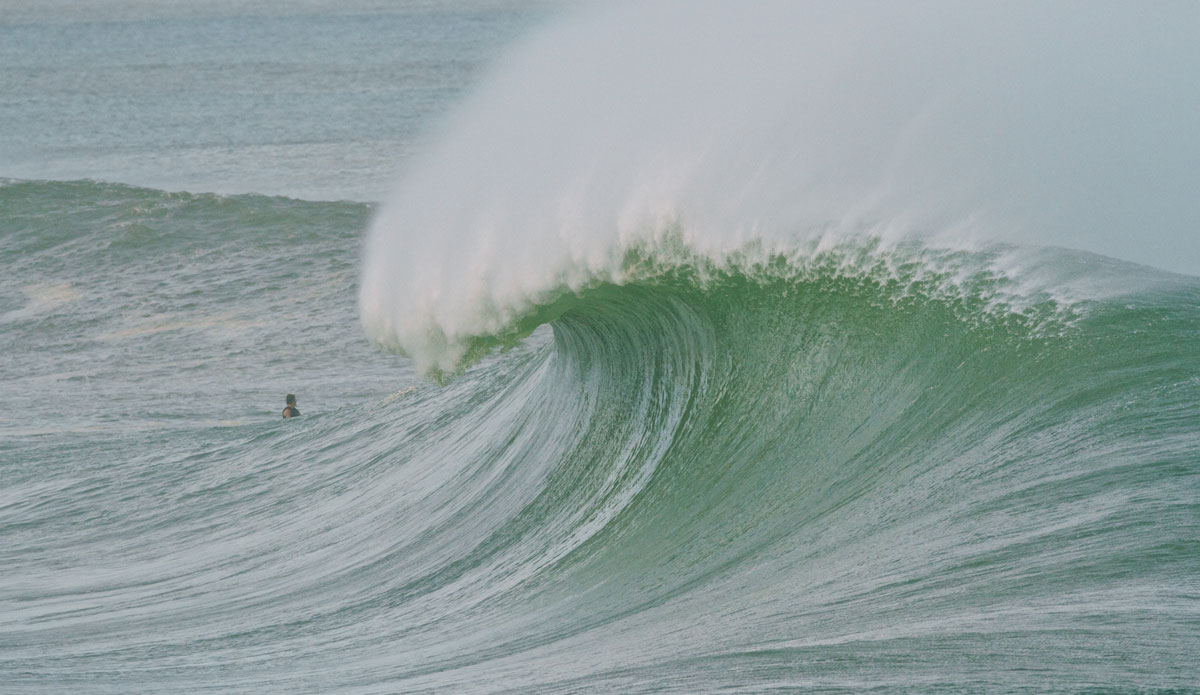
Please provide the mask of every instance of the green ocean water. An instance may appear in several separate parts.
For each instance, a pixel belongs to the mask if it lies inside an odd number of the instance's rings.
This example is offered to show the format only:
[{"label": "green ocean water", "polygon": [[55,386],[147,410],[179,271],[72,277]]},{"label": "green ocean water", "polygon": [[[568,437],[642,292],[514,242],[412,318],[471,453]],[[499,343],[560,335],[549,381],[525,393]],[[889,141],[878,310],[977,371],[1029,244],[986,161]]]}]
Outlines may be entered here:
[{"label": "green ocean water", "polygon": [[[378,351],[363,337],[354,313],[353,233],[370,211],[362,204],[166,193],[101,183],[9,182],[0,191],[7,214],[1,249],[12,259],[4,300],[3,539],[3,668],[8,692],[56,692],[69,683],[88,691],[557,692],[891,691],[906,692],[1186,691],[1195,686],[1197,529],[1200,295],[1196,281],[1062,250],[1044,254],[1138,281],[1142,289],[1066,306],[1045,297],[1022,308],[995,304],[1008,281],[985,273],[946,292],[947,274],[917,271],[975,263],[979,254],[938,255],[922,248],[858,248],[854,268],[841,250],[809,263],[715,268],[670,249],[630,251],[637,280],[568,291],[531,312],[505,344],[442,386],[419,379],[403,359]],[[284,424],[262,403],[299,381],[304,420]]]},{"label": "green ocean water", "polygon": [[[944,226],[878,191],[872,151],[843,149],[866,122],[906,181],[888,190],[950,206],[972,178],[958,164],[992,150],[960,136],[954,152],[904,159],[936,108],[892,131],[908,96],[911,53],[831,52],[822,36],[864,47],[859,14],[830,6],[645,4],[581,12],[538,32],[545,5],[502,2],[432,3],[74,3],[14,3],[0,18],[0,162],[0,602],[0,693],[1195,693],[1200,681],[1200,279],[1093,252],[1117,249],[1104,230],[1062,234],[1048,208],[1033,242],[981,215]],[[1177,268],[1190,256],[1176,224],[1192,209],[1185,200],[1129,231],[1152,255],[1177,246]],[[1087,189],[1103,176],[1062,181],[1053,172],[1101,160],[1052,149],[1036,180],[1049,193]],[[1152,203],[1134,185],[1110,196],[1116,225]],[[1004,113],[1047,115],[1013,80]],[[922,25],[905,12],[880,18],[902,39]],[[1166,133],[1190,92],[1157,106]],[[788,22],[813,41],[771,48]],[[282,420],[284,393],[297,393],[302,418]],[[831,63],[769,62],[814,50]],[[1056,74],[1052,51],[1025,83]],[[976,40],[980,51],[1021,74],[995,46]],[[860,105],[851,91],[893,80]],[[1163,174],[1194,142],[1164,154]],[[856,80],[832,80],[846,58]],[[995,176],[1023,180],[1029,170],[1015,166]]]}]

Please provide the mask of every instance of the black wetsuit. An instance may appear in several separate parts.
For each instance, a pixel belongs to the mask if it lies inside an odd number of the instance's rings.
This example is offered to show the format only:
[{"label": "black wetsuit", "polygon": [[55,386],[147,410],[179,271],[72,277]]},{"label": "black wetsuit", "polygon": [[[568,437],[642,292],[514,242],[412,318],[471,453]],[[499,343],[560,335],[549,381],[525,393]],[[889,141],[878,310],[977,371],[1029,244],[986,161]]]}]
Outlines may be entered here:
[{"label": "black wetsuit", "polygon": [[283,418],[286,419],[292,417],[296,417],[301,415],[300,411],[294,406],[289,405],[284,409],[283,414]]}]

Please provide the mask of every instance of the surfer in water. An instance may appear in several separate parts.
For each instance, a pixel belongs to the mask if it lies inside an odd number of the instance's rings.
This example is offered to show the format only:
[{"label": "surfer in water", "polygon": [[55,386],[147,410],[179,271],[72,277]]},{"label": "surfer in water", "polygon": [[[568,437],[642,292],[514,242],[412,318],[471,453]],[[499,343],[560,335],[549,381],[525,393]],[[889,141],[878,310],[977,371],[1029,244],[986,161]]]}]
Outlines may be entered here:
[{"label": "surfer in water", "polygon": [[296,396],[293,394],[287,394],[286,399],[286,406],[282,413],[282,417],[285,419],[302,415],[296,406]]}]

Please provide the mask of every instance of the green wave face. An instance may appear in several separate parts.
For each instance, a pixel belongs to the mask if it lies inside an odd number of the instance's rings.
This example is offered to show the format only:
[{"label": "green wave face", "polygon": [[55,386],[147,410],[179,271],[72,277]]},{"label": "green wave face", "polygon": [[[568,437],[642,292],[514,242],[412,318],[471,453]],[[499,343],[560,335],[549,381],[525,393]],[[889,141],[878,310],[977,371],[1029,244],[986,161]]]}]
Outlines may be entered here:
[{"label": "green wave face", "polygon": [[[527,406],[554,420],[546,435],[505,456],[556,461],[523,519],[578,545],[523,586],[511,618],[519,628],[488,633],[488,639],[528,647],[529,620],[548,643],[566,639],[596,642],[613,651],[595,660],[647,680],[637,691],[671,691],[681,672],[710,688],[802,682],[835,688],[851,663],[865,682],[927,677],[930,689],[1068,689],[1087,682],[1179,684],[1186,680],[1192,638],[1172,629],[1195,609],[1172,588],[1200,559],[1192,539],[1197,529],[1196,407],[1200,384],[1200,327],[1194,282],[1064,309],[1048,301],[1018,312],[992,310],[993,279],[957,296],[872,279],[816,271],[801,279],[730,273],[699,282],[690,268],[629,284],[599,286],[540,310],[553,324],[552,370]],[[1123,651],[1128,661],[1078,658],[1085,648]],[[1045,670],[1022,675],[1032,643]],[[1148,681],[1131,673],[1152,660],[1158,665]],[[687,665],[662,663],[684,653]]]}]

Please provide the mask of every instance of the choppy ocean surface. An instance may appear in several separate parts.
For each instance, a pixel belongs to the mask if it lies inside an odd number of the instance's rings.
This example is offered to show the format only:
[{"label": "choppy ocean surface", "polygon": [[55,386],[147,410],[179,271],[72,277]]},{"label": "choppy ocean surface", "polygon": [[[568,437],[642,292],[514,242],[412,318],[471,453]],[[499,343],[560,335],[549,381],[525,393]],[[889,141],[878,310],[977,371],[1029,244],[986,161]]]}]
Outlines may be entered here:
[{"label": "choppy ocean surface", "polygon": [[[851,107],[897,68],[886,46],[854,89],[829,86],[831,71],[863,72],[862,55],[829,57],[821,37],[874,37],[871,23],[825,6],[649,4],[579,12],[521,3],[159,4],[118,2],[11,4],[0,34],[0,202],[0,693],[327,693],[1198,692],[1200,682],[1200,281],[1178,228],[1193,200],[1133,231],[1150,253],[1176,248],[1174,273],[1113,256],[1117,235],[1002,231],[996,220],[1065,220],[1063,207],[973,208],[1022,173],[1012,168],[965,191],[963,161],[1005,148],[991,126],[949,154],[912,155],[927,133],[990,101],[970,96],[931,117],[921,84],[898,80],[869,118]],[[1000,62],[1009,54],[957,19],[962,40]],[[815,58],[766,28],[802,24]],[[1052,175],[1068,151],[1051,149],[1040,187],[1075,190]],[[896,138],[877,148],[860,138],[868,122]],[[1035,95],[1006,92],[1014,111],[1041,106]],[[301,419],[279,418],[287,392],[298,394]],[[828,88],[819,99],[792,98],[791,85]],[[1165,54],[1192,56],[1167,40]]]}]

